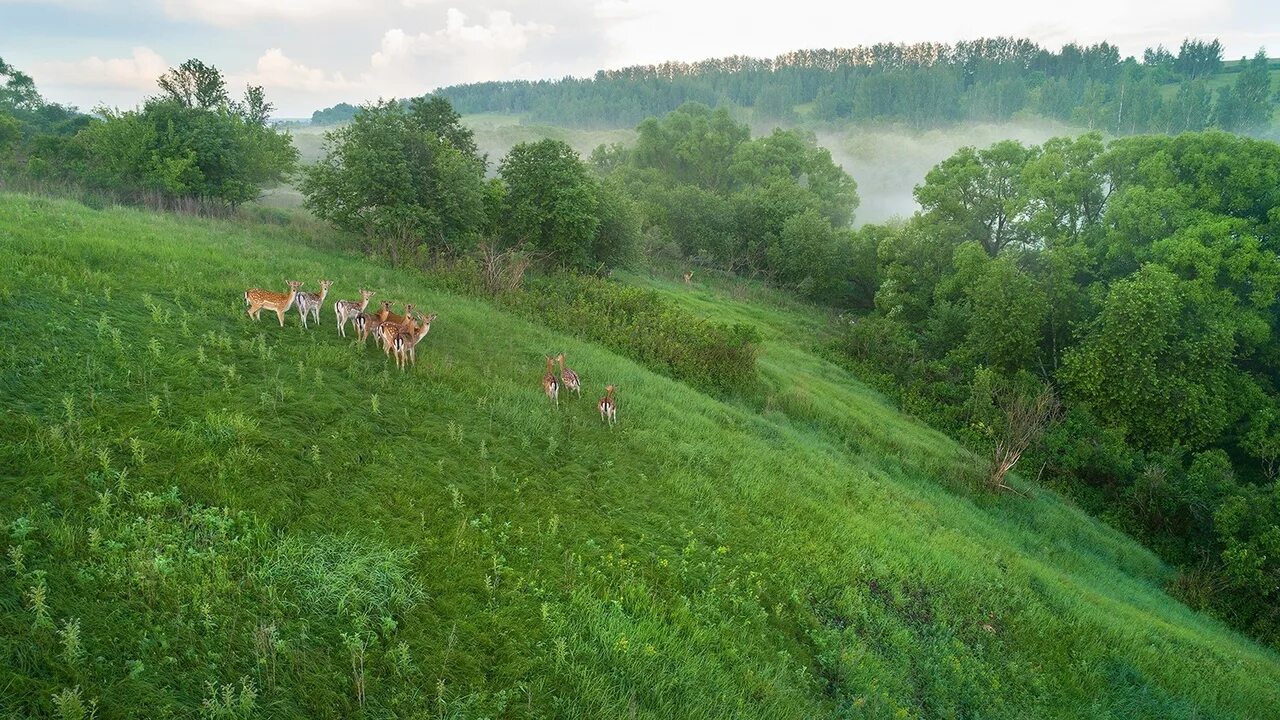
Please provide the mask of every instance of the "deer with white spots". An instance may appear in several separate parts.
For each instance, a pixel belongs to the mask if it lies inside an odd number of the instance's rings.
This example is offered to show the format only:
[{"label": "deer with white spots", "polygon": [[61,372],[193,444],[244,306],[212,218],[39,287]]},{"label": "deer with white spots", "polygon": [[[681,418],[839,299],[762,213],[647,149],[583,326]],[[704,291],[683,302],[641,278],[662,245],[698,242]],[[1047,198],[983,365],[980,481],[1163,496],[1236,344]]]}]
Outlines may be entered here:
[{"label": "deer with white spots", "polygon": [[353,317],[353,324],[357,332],[357,337],[363,346],[366,342],[368,337],[380,323],[382,323],[390,314],[391,301],[383,301],[380,306],[379,310],[375,313],[359,312]]},{"label": "deer with white spots", "polygon": [[612,425],[617,423],[617,402],[614,396],[616,388],[613,384],[606,387],[606,395],[598,402],[598,408],[602,421]]},{"label": "deer with white spots", "polygon": [[577,373],[565,365],[565,355],[562,351],[556,358],[560,369],[560,379],[564,387],[575,392],[579,398],[581,394],[580,389],[581,386],[580,379]]},{"label": "deer with white spots", "polygon": [[548,397],[554,404],[558,406],[558,398],[560,387],[560,381],[556,376],[553,365],[553,361],[550,356],[546,356],[546,371],[542,380],[542,384],[544,391]]},{"label": "deer with white spots", "polygon": [[262,308],[276,312],[281,327],[283,327],[285,314],[293,305],[298,294],[298,289],[304,284],[299,281],[287,281],[289,292],[283,293],[268,291],[257,288],[247,290],[243,295],[247,306],[247,315],[258,321]]},{"label": "deer with white spots", "polygon": [[416,345],[428,334],[432,322],[439,316],[435,313],[431,313],[422,319],[421,325],[416,331],[407,332],[403,329],[399,330],[392,342],[398,365],[403,370],[408,363],[416,366]]},{"label": "deer with white spots", "polygon": [[345,326],[354,319],[357,314],[364,312],[371,298],[376,292],[362,289],[360,291],[361,301],[347,300],[339,300],[335,302],[334,308],[339,334],[345,338]]},{"label": "deer with white spots", "polygon": [[320,293],[298,292],[296,302],[304,328],[308,327],[308,316],[312,316],[317,324],[319,323],[319,316],[321,308],[333,281],[329,280],[321,280],[319,283],[321,288]]}]

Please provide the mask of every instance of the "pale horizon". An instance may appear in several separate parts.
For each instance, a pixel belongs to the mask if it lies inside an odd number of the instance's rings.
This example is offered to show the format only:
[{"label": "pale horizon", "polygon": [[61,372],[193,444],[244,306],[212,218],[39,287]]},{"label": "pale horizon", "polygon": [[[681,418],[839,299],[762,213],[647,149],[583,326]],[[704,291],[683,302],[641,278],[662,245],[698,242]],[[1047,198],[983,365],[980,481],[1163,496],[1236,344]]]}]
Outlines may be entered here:
[{"label": "pale horizon", "polygon": [[33,77],[45,98],[88,110],[98,106],[133,107],[155,92],[155,77],[192,56],[220,67],[234,95],[247,84],[263,84],[279,118],[308,117],[315,110],[342,102],[359,103],[380,98],[417,96],[443,86],[480,81],[588,76],[597,70],[668,61],[690,61],[734,55],[769,57],[800,49],[846,47],[878,43],[947,42],[995,36],[1024,37],[1054,50],[1067,43],[1112,42],[1124,56],[1140,56],[1144,48],[1162,44],[1175,52],[1183,38],[1221,39],[1228,61],[1263,50],[1280,55],[1280,7],[1260,2],[1198,2],[1178,0],[1151,8],[1149,3],[1084,1],[1073,4],[1070,16],[1003,0],[965,4],[906,2],[871,10],[806,0],[788,4],[788,13],[768,12],[764,6],[721,3],[690,4],[663,0],[560,0],[556,2],[450,2],[446,0],[274,0],[123,0],[58,0],[51,2],[0,1],[0,57]]}]

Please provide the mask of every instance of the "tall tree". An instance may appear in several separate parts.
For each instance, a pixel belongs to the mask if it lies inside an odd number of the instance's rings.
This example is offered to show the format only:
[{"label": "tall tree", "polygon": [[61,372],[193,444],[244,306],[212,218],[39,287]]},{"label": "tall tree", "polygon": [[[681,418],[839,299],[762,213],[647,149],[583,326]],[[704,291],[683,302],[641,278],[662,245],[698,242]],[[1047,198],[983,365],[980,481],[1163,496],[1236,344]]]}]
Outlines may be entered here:
[{"label": "tall tree", "polygon": [[172,68],[158,79],[158,83],[162,91],[161,99],[170,100],[186,108],[213,109],[229,104],[229,100],[223,75],[215,66],[206,64],[201,60],[193,58],[186,61],[176,68]]},{"label": "tall tree", "polygon": [[597,183],[575,151],[563,141],[546,139],[514,146],[499,165],[499,174],[506,186],[500,225],[503,237],[508,244],[523,244],[533,250],[548,254],[554,263],[570,268],[589,269],[597,263],[592,252],[600,221],[598,213],[599,200]]},{"label": "tall tree", "polygon": [[1270,121],[1273,111],[1272,84],[1269,71],[1269,63],[1264,50],[1260,49],[1251,59],[1241,59],[1242,69],[1232,86],[1219,89],[1218,114],[1218,124],[1225,129],[1236,131],[1254,131],[1260,129]]}]

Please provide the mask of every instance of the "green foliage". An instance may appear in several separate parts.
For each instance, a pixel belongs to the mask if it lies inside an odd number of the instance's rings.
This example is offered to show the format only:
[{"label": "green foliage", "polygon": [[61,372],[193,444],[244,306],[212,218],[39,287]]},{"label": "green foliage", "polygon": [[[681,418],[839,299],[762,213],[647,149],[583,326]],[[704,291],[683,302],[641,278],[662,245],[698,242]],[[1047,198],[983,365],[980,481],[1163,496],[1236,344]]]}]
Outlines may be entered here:
[{"label": "green foliage", "polygon": [[1176,444],[1198,449],[1217,442],[1233,417],[1229,400],[1232,383],[1231,361],[1236,348],[1230,333],[1204,309],[1197,307],[1177,277],[1165,267],[1151,264],[1111,287],[1097,319],[1082,335],[1081,343],[1065,355],[1063,379],[1073,398],[1090,406],[1105,424],[1126,429],[1129,441],[1142,448],[1165,448]]},{"label": "green foliage", "polygon": [[501,208],[500,233],[508,245],[520,245],[549,256],[555,264],[566,268],[582,270],[593,267],[600,261],[593,253],[597,232],[600,226],[598,184],[574,150],[562,141],[547,139],[541,141],[516,145],[501,161],[498,170],[506,188]]},{"label": "green foliage", "polygon": [[300,187],[306,198],[306,208],[340,228],[364,236],[371,245],[386,252],[395,261],[410,259],[419,251],[466,250],[474,245],[486,224],[485,160],[476,151],[470,132],[453,113],[434,99],[416,102],[408,107],[392,100],[362,107],[349,125],[326,133],[325,157],[305,171]]},{"label": "green foliage", "polygon": [[282,180],[297,158],[289,137],[224,105],[213,109],[190,107],[169,100],[152,100],[143,109],[120,112],[103,110],[103,119],[92,122],[75,137],[73,150],[77,165],[64,165],[74,177],[92,186],[135,197],[154,192],[167,199],[195,198],[234,207],[257,197],[264,185]]},{"label": "green foliage", "polygon": [[[446,87],[437,91],[463,113],[516,113],[538,123],[582,127],[629,127],[692,103],[749,109],[756,120],[793,122],[803,113],[816,120],[901,123],[918,129],[966,121],[1002,121],[1031,112],[1113,134],[1192,131],[1207,127],[1212,100],[1204,84],[1216,84],[1239,68],[1224,68],[1220,41],[1185,40],[1176,55],[1162,46],[1146,49],[1140,62],[1132,57],[1122,58],[1117,47],[1107,41],[1085,46],[1069,42],[1054,51],[1023,38],[997,37],[952,43],[884,44],[860,47],[798,50],[772,58],[724,57],[690,63],[671,62],[598,71],[590,77],[532,81],[492,81]],[[1222,128],[1246,128],[1235,119],[1236,94],[1222,91],[1213,112]],[[351,108],[341,104],[315,113],[316,122],[340,122],[350,118]],[[1179,84],[1194,89],[1195,97],[1173,97]],[[1274,99],[1267,99],[1265,107],[1274,109]]]},{"label": "green foliage", "polygon": [[1233,493],[1274,481],[1277,465],[1276,380],[1280,375],[1280,357],[1274,352],[1280,273],[1274,238],[1280,203],[1280,146],[1218,132],[1122,138],[1104,146],[1098,135],[1052,140],[1037,148],[1005,142],[984,150],[964,148],[932,171],[916,192],[925,210],[903,226],[859,231],[877,236],[875,311],[844,331],[837,345],[856,367],[869,367],[905,407],[985,452],[994,428],[988,389],[1033,378],[1056,389],[1066,403],[1065,415],[1028,454],[1048,482],[1069,492],[1185,569],[1187,597],[1273,641],[1271,626],[1254,621],[1265,587],[1244,583],[1228,594],[1214,591],[1229,561],[1213,529],[1213,514]]},{"label": "green foliage", "polygon": [[502,298],[506,305],[557,330],[578,335],[628,356],[656,371],[708,390],[728,393],[752,390],[757,380],[756,358],[760,335],[748,324],[708,322],[682,311],[654,292],[586,276],[564,275],[534,283],[528,291]]},{"label": "green foliage", "polygon": [[748,126],[734,121],[726,110],[690,102],[660,118],[650,118],[637,127],[637,140],[633,149],[598,147],[591,158],[596,170],[620,181],[636,200],[644,224],[671,245],[680,257],[736,271],[767,274],[777,284],[819,301],[836,302],[848,296],[855,281],[850,263],[853,253],[846,229],[858,204],[855,181],[833,162],[829,152],[819,147],[813,134],[795,130],[777,130],[765,137],[751,139]]}]

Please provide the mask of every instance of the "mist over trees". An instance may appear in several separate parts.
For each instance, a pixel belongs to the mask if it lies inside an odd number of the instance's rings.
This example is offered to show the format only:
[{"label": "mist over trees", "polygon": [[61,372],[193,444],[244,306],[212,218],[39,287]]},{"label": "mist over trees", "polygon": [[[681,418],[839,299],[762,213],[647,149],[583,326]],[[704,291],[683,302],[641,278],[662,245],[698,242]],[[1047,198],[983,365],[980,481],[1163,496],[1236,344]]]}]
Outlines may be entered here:
[{"label": "mist over trees", "polygon": [[[628,126],[671,111],[687,102],[753,108],[756,118],[781,121],[794,120],[797,106],[808,106],[812,119],[900,122],[919,129],[962,121],[1006,121],[1019,114],[1031,113],[1115,134],[1192,132],[1214,126],[1234,131],[1256,132],[1268,126],[1276,101],[1266,70],[1265,54],[1225,69],[1221,42],[1187,39],[1175,53],[1161,46],[1146,49],[1141,58],[1122,58],[1117,47],[1105,42],[1087,46],[1069,43],[1055,52],[1025,39],[998,37],[956,43],[884,44],[846,48],[795,51],[771,59],[734,56],[691,63],[672,62],[599,71],[593,77],[532,81],[499,81],[450,86],[436,91],[463,113],[502,112],[526,114],[533,121],[570,126]],[[313,122],[339,122],[349,118],[350,106],[341,105],[314,113]],[[1239,73],[1237,82],[1214,95],[1205,83],[1225,70]]]}]

